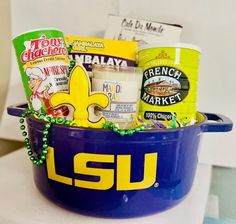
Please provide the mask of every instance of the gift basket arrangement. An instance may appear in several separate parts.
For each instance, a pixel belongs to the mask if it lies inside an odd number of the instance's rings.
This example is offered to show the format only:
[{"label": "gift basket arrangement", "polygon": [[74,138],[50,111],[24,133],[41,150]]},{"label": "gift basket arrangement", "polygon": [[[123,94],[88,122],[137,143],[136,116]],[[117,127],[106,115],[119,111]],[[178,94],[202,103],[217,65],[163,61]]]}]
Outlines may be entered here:
[{"label": "gift basket arrangement", "polygon": [[143,216],[163,211],[181,202],[190,190],[193,182],[198,160],[198,148],[202,132],[224,132],[232,130],[232,123],[229,118],[219,114],[197,112],[196,103],[200,48],[194,45],[178,43],[168,44],[144,44],[140,45],[135,41],[116,40],[71,36],[64,36],[61,31],[54,29],[41,29],[27,32],[16,37],[13,41],[27,99],[29,105],[8,106],[8,114],[20,117],[19,121],[26,146],[26,151],[33,166],[35,184],[41,193],[57,204],[71,210],[84,214],[93,216],[119,218]]}]

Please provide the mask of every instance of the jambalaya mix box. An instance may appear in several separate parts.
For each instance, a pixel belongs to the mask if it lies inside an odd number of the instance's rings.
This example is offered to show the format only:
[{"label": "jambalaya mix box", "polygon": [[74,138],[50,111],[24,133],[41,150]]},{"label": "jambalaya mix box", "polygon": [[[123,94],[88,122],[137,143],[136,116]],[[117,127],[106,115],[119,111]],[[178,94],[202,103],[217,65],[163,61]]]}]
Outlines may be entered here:
[{"label": "jambalaya mix box", "polygon": [[136,54],[138,45],[136,41],[127,41],[113,40],[98,38],[87,37],[75,36],[65,36],[65,40],[67,47],[70,59],[73,60],[80,61],[89,73],[92,69],[92,64],[110,65],[121,66],[135,66],[136,62]]}]

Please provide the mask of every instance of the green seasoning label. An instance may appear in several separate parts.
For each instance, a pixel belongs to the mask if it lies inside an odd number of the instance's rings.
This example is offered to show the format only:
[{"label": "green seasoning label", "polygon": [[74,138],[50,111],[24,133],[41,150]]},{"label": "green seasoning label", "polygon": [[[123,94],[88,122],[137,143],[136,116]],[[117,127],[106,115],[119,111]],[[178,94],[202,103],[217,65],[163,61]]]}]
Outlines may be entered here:
[{"label": "green seasoning label", "polygon": [[[25,49],[21,54],[20,59],[22,63],[25,63],[36,59],[39,58],[50,56],[61,55],[67,55],[67,51],[64,45],[64,41],[63,38],[49,38],[47,39],[46,35],[43,35],[39,37],[40,38],[30,40],[30,41],[24,41]],[[44,60],[45,62],[48,60]]]},{"label": "green seasoning label", "polygon": [[16,52],[18,63],[22,78],[29,106],[40,113],[45,113],[53,115],[55,117],[65,115],[68,113],[67,107],[60,107],[56,109],[52,108],[49,101],[52,94],[59,91],[68,91],[68,79],[67,75],[69,66],[69,60],[62,32],[57,30],[38,30],[26,33],[16,37],[13,41]]},{"label": "green seasoning label", "polygon": [[143,80],[141,94],[141,100],[151,105],[166,106],[172,105],[180,102],[188,95],[189,87],[189,82],[187,76],[183,72],[176,68],[167,66],[159,66],[153,67],[148,69],[144,71],[143,76]]}]

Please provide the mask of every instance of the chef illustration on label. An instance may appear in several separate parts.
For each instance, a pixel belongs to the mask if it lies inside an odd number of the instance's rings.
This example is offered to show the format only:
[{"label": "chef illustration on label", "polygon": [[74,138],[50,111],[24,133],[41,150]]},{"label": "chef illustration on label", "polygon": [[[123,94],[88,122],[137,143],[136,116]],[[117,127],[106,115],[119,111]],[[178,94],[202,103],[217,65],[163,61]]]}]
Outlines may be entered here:
[{"label": "chef illustration on label", "polygon": [[44,73],[43,73],[41,69],[37,67],[32,67],[34,68],[28,68],[26,69],[26,73],[29,78],[29,82],[28,80],[30,90],[32,91],[32,94],[29,99],[32,106],[34,110],[40,113],[50,114],[54,114],[55,117],[56,115],[61,113],[62,114],[66,116],[68,113],[68,108],[64,106],[56,109],[52,109],[49,99],[51,94],[50,91],[51,84]]},{"label": "chef illustration on label", "polygon": [[29,88],[31,89],[32,93],[29,100],[34,110],[39,112],[46,113],[45,109],[49,107],[50,107],[49,102],[49,92],[48,94],[49,87],[47,81],[45,73],[44,75],[41,69],[37,67],[33,67],[35,68],[28,68],[26,69],[26,73],[29,78],[28,84],[29,82]]}]

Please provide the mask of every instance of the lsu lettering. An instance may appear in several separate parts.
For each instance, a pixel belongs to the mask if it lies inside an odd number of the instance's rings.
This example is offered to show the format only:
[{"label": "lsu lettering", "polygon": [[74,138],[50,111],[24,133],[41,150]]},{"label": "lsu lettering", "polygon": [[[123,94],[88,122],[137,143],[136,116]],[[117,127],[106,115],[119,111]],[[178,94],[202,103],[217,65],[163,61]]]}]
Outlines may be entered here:
[{"label": "lsu lettering", "polygon": [[133,190],[144,189],[150,187],[155,183],[156,179],[157,164],[158,158],[158,153],[146,153],[144,156],[144,164],[139,164],[143,167],[143,179],[138,182],[131,182],[131,165],[132,155],[117,155],[116,161],[116,169],[112,168],[96,168],[86,166],[89,162],[108,163],[115,164],[115,155],[105,154],[79,153],[75,155],[73,160],[74,166],[74,173],[78,174],[94,176],[98,176],[100,181],[95,181],[76,179],[58,174],[56,170],[55,163],[54,148],[49,147],[46,161],[48,178],[55,181],[65,184],[69,185],[73,185],[76,187],[99,190],[107,190],[113,187],[115,182],[114,178],[116,175],[116,190],[120,191],[127,190]]}]

